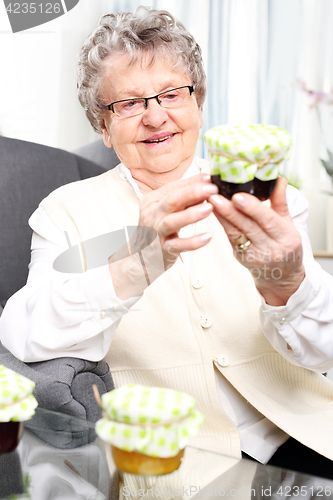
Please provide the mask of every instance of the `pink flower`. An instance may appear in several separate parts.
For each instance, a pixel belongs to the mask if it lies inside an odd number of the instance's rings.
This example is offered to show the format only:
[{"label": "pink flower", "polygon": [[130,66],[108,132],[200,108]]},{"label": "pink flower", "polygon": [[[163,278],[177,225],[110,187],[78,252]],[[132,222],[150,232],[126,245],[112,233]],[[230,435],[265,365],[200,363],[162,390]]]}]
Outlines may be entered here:
[{"label": "pink flower", "polygon": [[328,105],[333,105],[333,87],[329,93],[327,93],[323,91],[317,91],[309,89],[308,89],[303,81],[299,79],[298,83],[302,91],[304,91],[309,97],[309,109],[313,108],[320,102],[326,103]]}]

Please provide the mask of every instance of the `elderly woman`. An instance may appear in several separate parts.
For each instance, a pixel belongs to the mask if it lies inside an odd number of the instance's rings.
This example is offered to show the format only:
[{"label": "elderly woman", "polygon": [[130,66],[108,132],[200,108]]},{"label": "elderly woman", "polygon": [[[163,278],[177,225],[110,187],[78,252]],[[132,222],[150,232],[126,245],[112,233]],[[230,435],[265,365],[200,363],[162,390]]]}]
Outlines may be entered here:
[{"label": "elderly woman", "polygon": [[[78,82],[79,98],[94,129],[101,134],[107,148],[113,146],[121,162],[115,169],[95,178],[64,186],[45,198],[29,221],[34,232],[28,284],[10,299],[2,317],[1,340],[19,359],[29,362],[65,356],[108,360],[116,387],[129,382],[170,387],[192,394],[206,418],[202,432],[193,444],[234,456],[242,452],[263,463],[269,462],[302,470],[310,463],[309,472],[333,474],[332,385],[321,373],[333,367],[333,303],[332,280],[314,263],[306,229],[307,203],[283,178],[279,179],[269,208],[249,194],[236,194],[230,202],[217,194],[217,188],[211,183],[206,162],[194,156],[202,120],[202,109],[206,89],[200,49],[190,33],[167,12],[140,8],[135,14],[125,13],[104,16],[81,50],[78,60]],[[84,241],[95,238],[97,252],[98,236],[131,226],[154,228],[157,236],[152,243],[144,230],[131,233],[126,247],[108,253],[105,265],[91,269],[85,259]],[[69,247],[80,244],[84,272],[77,274],[60,273],[53,269],[53,261]],[[247,252],[239,252],[240,235],[245,235]],[[292,450],[292,462],[286,461]]]}]

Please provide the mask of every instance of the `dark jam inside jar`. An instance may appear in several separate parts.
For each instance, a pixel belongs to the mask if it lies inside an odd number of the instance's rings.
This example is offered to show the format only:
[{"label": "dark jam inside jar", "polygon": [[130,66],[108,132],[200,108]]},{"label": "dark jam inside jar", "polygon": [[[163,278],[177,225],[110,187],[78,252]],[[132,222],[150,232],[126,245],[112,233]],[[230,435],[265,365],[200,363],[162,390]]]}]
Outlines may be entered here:
[{"label": "dark jam inside jar", "polygon": [[219,194],[220,194],[229,199],[231,199],[234,194],[240,192],[245,192],[251,194],[255,196],[261,201],[267,200],[271,195],[274,189],[277,179],[265,181],[260,180],[255,178],[251,181],[242,184],[232,183],[221,180],[220,175],[211,175],[212,183],[218,186]]},{"label": "dark jam inside jar", "polygon": [[11,421],[7,422],[0,422],[0,453],[7,453],[13,451],[17,446],[21,438],[23,431],[24,422],[16,422]]}]

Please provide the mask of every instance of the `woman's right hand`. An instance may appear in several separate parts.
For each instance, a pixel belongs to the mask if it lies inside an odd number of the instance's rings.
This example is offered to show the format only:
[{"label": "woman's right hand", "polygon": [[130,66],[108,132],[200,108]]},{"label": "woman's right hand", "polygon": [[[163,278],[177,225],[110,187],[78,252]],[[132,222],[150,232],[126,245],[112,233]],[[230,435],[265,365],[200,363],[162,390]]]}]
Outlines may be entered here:
[{"label": "woman's right hand", "polygon": [[[202,247],[208,243],[213,235],[209,233],[200,234],[187,238],[179,238],[178,233],[180,229],[190,224],[198,222],[206,217],[212,212],[213,206],[206,201],[212,194],[216,194],[218,190],[216,186],[210,182],[210,176],[206,174],[200,174],[190,178],[171,182],[160,188],[145,194],[140,201],[140,212],[138,229],[131,238],[129,243],[132,255],[121,260],[115,260],[115,255],[109,258],[109,267],[116,293],[118,297],[124,300],[130,297],[141,295],[147,286],[175,263],[181,252],[195,250]],[[139,229],[147,226],[156,230],[157,236],[151,245],[147,240],[148,233]]]}]

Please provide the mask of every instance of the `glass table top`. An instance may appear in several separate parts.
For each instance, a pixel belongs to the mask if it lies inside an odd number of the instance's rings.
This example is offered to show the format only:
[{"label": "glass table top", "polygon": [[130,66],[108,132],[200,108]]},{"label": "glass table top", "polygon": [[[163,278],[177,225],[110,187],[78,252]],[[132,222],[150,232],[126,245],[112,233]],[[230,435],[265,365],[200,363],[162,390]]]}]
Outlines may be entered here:
[{"label": "glass table top", "polygon": [[190,447],[186,448],[184,457],[179,470],[164,476],[137,476],[118,472],[115,467],[111,455],[109,446],[104,444],[95,434],[94,424],[74,417],[45,410],[37,409],[35,416],[25,424],[24,434],[17,448],[13,452],[0,454],[0,498],[42,500],[90,500],[161,499],[165,500],[190,498],[195,500],[220,497],[250,499],[274,499],[278,500],[291,498],[316,499],[333,499],[333,481],[269,466],[264,466],[251,460],[230,458],[222,455]]}]

